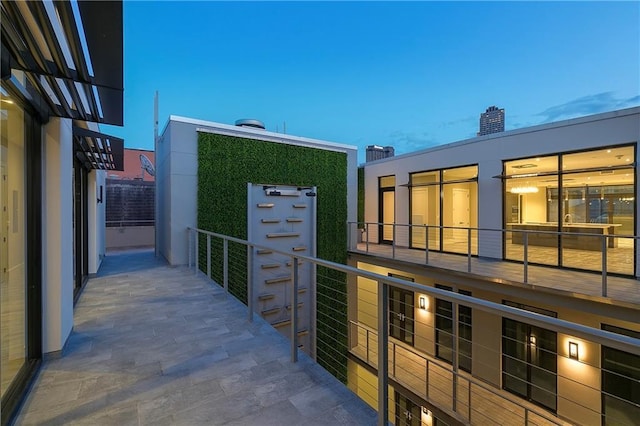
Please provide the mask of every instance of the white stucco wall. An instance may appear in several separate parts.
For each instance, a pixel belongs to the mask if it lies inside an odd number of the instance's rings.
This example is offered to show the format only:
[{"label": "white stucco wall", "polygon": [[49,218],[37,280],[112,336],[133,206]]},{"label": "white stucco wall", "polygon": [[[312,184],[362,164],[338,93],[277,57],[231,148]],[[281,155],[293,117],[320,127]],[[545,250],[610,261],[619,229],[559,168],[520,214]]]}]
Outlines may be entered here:
[{"label": "white stucco wall", "polygon": [[42,215],[43,227],[42,231],[43,245],[42,283],[43,309],[43,353],[61,351],[73,327],[73,195],[72,175],[73,171],[72,138],[72,120],[53,118],[43,127],[43,190]]},{"label": "white stucco wall", "polygon": [[[622,110],[474,138],[365,164],[365,222],[378,222],[378,177],[396,175],[395,202],[397,223],[409,224],[409,189],[400,185],[409,183],[409,173],[478,164],[478,177],[478,228],[502,229],[502,181],[493,177],[503,174],[503,160],[508,160],[563,152],[592,149],[604,146],[634,143],[640,139],[640,107]],[[493,233],[493,237],[481,236],[479,250],[480,256],[502,258],[502,245],[499,233]],[[377,232],[372,228],[368,240],[377,242]],[[640,218],[636,212],[636,230]],[[636,149],[636,164],[638,161],[638,153]]]}]

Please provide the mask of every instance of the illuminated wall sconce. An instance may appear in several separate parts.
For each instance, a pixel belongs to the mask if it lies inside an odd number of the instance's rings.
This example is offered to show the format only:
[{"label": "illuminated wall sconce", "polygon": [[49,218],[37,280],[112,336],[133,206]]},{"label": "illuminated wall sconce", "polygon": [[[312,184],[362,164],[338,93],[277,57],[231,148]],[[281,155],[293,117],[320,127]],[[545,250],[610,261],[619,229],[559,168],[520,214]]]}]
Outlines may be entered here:
[{"label": "illuminated wall sconce", "polygon": [[532,336],[529,337],[529,341],[531,346],[536,346],[536,337],[532,335]]},{"label": "illuminated wall sconce", "polygon": [[422,413],[428,417],[431,417],[432,415],[431,411],[426,408],[427,407],[422,407]]},{"label": "illuminated wall sconce", "polygon": [[572,359],[578,360],[579,358],[579,348],[578,343],[573,342],[569,342],[569,357]]},{"label": "illuminated wall sconce", "polygon": [[423,310],[426,310],[426,297],[422,296],[420,296],[419,299],[419,308]]}]

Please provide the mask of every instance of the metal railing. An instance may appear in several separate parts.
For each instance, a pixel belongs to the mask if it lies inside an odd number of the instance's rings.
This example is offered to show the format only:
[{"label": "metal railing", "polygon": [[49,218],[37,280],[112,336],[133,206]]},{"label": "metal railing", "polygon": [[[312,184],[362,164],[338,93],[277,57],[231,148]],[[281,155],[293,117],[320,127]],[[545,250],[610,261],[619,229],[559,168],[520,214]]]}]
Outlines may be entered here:
[{"label": "metal railing", "polygon": [[[254,294],[254,283],[251,271],[257,250],[266,250],[287,257],[295,266],[300,261],[309,262],[318,268],[344,274],[345,294],[341,293],[339,280],[318,289],[333,306],[318,305],[317,311],[331,309],[331,316],[349,318],[342,324],[332,323],[327,326],[321,316],[314,326],[337,336],[331,343],[336,346],[331,353],[318,352],[316,361],[323,366],[345,362],[343,366],[334,366],[334,371],[348,368],[349,356],[354,356],[375,369],[376,382],[357,391],[379,410],[378,425],[384,425],[398,415],[413,416],[412,410],[424,401],[440,409],[455,420],[480,425],[502,412],[504,404],[523,412],[517,417],[524,424],[563,424],[567,423],[550,412],[504,392],[497,383],[491,383],[459,370],[458,307],[464,306],[503,320],[508,319],[553,332],[579,342],[589,348],[604,346],[640,357],[640,339],[629,337],[449,291],[431,287],[312,257],[281,251],[244,240],[200,229],[188,228],[189,244],[189,267],[194,266],[194,273],[203,273],[230,293],[234,286],[248,308],[248,321],[253,320],[258,295]],[[433,300],[443,300],[451,303],[452,364],[447,364],[410,345],[400,343],[389,335],[391,289],[402,289]],[[606,371],[599,366],[599,358],[570,359],[562,348],[553,353],[557,363],[576,363],[555,374],[556,379],[584,387],[584,392],[601,394],[600,385],[584,384],[572,369],[588,368],[592,375]],[[480,366],[495,369],[504,355],[500,346],[482,342],[473,342],[474,352],[483,352],[493,360]],[[599,419],[604,414],[577,395],[556,392],[555,398],[566,400],[586,413]],[[418,320],[410,330],[418,338],[433,340],[438,331],[432,320]],[[414,403],[400,403],[388,390],[393,381],[412,391]],[[295,309],[291,309],[291,361],[296,362],[298,355],[298,347]],[[289,291],[293,300],[301,286],[294,267]],[[363,310],[370,316],[369,327],[357,320]],[[412,380],[424,375],[424,383],[416,387]],[[422,315],[422,311],[411,303],[412,315]],[[438,382],[444,381],[449,390],[445,392],[438,388]],[[346,329],[346,345],[339,336]],[[494,341],[506,338],[501,331]],[[412,360],[413,364],[403,364],[404,360]],[[425,366],[416,368],[416,360]],[[348,382],[347,376],[341,376],[342,382]],[[350,306],[343,305],[343,300],[349,300]],[[623,401],[638,407],[633,401]],[[422,413],[432,412],[423,407]],[[430,314],[427,307],[423,314]],[[376,395],[370,389],[376,389]]]},{"label": "metal railing", "polygon": [[144,226],[155,226],[155,220],[151,219],[152,220],[124,220],[106,221],[106,227],[121,227]]},{"label": "metal railing", "polygon": [[[518,280],[526,284],[532,283],[530,271],[532,266],[558,266],[558,250],[563,249],[562,268],[600,273],[599,296],[609,297],[609,281],[611,276],[634,278],[636,253],[635,249],[639,236],[577,232],[461,227],[372,222],[348,222],[348,250],[387,256],[395,259],[407,260],[427,265],[433,265],[482,275],[488,270],[486,262],[477,260],[508,261],[522,262],[521,273],[516,278],[512,275],[498,277]],[[384,240],[383,227],[391,228],[392,240]],[[360,231],[359,241],[352,238],[358,232],[351,232],[357,227]],[[571,239],[572,248],[562,246]],[[415,251],[414,255],[407,257],[407,250]],[[443,255],[453,254],[459,256],[449,256],[443,261]],[[577,241],[589,243],[584,245]]]}]

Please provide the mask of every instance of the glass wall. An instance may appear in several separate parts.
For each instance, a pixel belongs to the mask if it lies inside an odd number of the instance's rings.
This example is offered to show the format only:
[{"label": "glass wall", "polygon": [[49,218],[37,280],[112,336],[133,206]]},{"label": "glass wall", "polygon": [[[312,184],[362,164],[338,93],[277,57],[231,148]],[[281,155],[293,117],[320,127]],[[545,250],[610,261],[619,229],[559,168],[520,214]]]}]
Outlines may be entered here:
[{"label": "glass wall", "polygon": [[391,244],[394,236],[395,210],[395,176],[379,177],[379,223],[382,223],[379,227],[379,242],[384,243]]},{"label": "glass wall", "polygon": [[[456,168],[414,173],[410,175],[410,211],[411,231],[411,248],[424,248],[428,245],[429,250],[439,250],[457,253],[467,253],[468,249],[469,235],[468,228],[477,227],[477,175],[478,169],[476,165]],[[477,254],[477,245],[476,232],[471,232],[472,253]]]},{"label": "glass wall", "polygon": [[1,372],[0,395],[4,398],[9,387],[25,364],[27,340],[26,325],[26,240],[26,131],[24,110],[3,93],[0,97],[0,165],[1,170],[0,193],[0,234],[0,306],[1,320],[0,324]]},{"label": "glass wall", "polygon": [[602,264],[603,248],[606,244],[607,270],[612,273],[634,274],[634,240],[625,236],[635,236],[635,145],[628,145],[575,153],[568,153],[551,156],[508,161],[504,163],[505,186],[504,228],[513,231],[506,233],[505,258],[523,261],[525,232],[528,245],[528,262],[599,271]]}]

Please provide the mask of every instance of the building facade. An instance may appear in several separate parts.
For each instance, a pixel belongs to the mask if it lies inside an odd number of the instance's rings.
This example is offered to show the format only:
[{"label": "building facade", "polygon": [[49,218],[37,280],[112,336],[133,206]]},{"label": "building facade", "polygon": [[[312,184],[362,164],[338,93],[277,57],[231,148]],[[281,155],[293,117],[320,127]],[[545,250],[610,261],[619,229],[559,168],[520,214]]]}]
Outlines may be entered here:
[{"label": "building facade", "polygon": [[386,158],[393,157],[395,153],[393,146],[384,146],[384,147],[376,145],[369,145],[366,149],[366,162],[374,161]]},{"label": "building facade", "polygon": [[487,108],[485,112],[480,115],[479,127],[478,136],[481,136],[494,133],[503,132],[505,129],[505,109],[500,109],[495,106],[490,106],[492,107]]},{"label": "building facade", "polygon": [[0,157],[2,180],[0,195],[2,218],[0,258],[1,312],[0,340],[1,354],[1,424],[8,424],[16,412],[44,357],[61,353],[73,327],[73,306],[88,276],[96,272],[104,255],[104,187],[107,170],[121,169],[123,140],[99,133],[98,123],[122,125],[122,2],[45,2],[2,2],[2,79],[0,89],[1,148]]},{"label": "building facade", "polygon": [[[428,424],[436,424],[435,414],[446,423],[484,424],[489,421],[523,425],[537,415],[549,424],[632,425],[640,414],[637,367],[640,363],[640,288],[638,284],[637,143],[640,136],[640,108],[636,107],[461,141],[365,165],[365,241],[351,247],[350,266],[423,285],[430,292],[389,287],[389,335],[394,385],[393,399],[397,424],[412,424],[429,413]],[[358,278],[349,289],[349,318],[354,329],[351,333],[350,388],[375,405],[369,383],[375,383],[375,367],[370,361],[370,334],[378,325],[378,287],[369,280]],[[461,295],[623,336],[632,342],[625,351],[533,323],[473,308],[431,294],[431,289]],[[494,402],[472,406],[490,391]],[[511,409],[522,414],[512,418],[503,415]],[[526,275],[535,266],[535,278]]]}]

